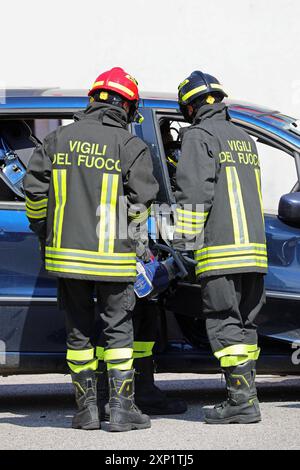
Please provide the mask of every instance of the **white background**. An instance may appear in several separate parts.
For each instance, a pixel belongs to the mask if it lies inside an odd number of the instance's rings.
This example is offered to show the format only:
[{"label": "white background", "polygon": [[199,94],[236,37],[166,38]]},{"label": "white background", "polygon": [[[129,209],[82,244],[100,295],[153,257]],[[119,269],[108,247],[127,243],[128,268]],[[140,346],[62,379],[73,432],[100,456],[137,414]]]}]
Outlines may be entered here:
[{"label": "white background", "polygon": [[122,0],[87,0],[83,1],[59,0],[44,1],[32,0],[2,0],[1,5],[1,67],[0,80],[10,86],[58,86],[70,88],[88,88],[100,72],[115,65],[123,66],[139,80],[141,89],[176,92],[178,84],[195,68],[217,75],[231,96],[274,107],[293,115],[300,115],[300,4],[299,0]]},{"label": "white background", "polygon": [[178,84],[194,69],[200,69],[218,77],[231,97],[269,106],[296,117],[300,117],[300,0],[194,0],[114,0],[110,1],[96,0],[75,1],[67,0],[36,1],[4,0],[1,4],[1,64],[0,81],[7,86],[58,86],[66,88],[89,88],[98,74],[109,67],[120,65],[137,78],[142,90],[176,92]]}]

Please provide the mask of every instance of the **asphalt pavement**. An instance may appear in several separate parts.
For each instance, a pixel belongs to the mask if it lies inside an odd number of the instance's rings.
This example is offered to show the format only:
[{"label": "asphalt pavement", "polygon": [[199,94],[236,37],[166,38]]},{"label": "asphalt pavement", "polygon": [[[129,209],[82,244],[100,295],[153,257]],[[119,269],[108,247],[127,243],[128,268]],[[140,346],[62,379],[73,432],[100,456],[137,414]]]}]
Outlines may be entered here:
[{"label": "asphalt pavement", "polygon": [[224,398],[224,383],[219,375],[173,374],[159,374],[156,379],[160,387],[173,395],[187,400],[189,407],[188,412],[184,415],[156,417],[152,419],[152,429],[114,434],[105,430],[91,431],[74,430],[70,428],[72,415],[74,411],[73,390],[68,376],[56,375],[14,376],[0,379],[0,449],[91,449],[138,450],[143,449],[156,450],[235,449],[300,449],[300,377],[278,377],[262,376],[258,377],[258,387],[263,419],[262,423],[247,425],[208,425],[203,422],[202,406],[210,406]]}]

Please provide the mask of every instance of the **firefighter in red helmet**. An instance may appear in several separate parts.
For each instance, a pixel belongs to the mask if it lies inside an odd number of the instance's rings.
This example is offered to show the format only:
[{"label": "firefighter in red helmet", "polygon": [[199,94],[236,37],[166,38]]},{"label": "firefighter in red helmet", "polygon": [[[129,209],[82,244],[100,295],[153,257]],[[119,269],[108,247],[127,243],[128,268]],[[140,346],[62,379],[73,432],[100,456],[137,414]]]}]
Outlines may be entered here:
[{"label": "firefighter in red helmet", "polygon": [[[151,157],[147,146],[137,137],[130,134],[127,129],[128,124],[138,118],[138,85],[135,79],[120,68],[116,67],[100,75],[89,92],[90,102],[86,109],[75,116],[75,122],[69,126],[61,127],[47,136],[41,146],[33,153],[25,179],[25,185],[27,212],[32,230],[36,232],[45,248],[45,268],[59,279],[58,297],[61,309],[65,312],[67,336],[67,360],[71,373],[78,410],[73,419],[72,427],[83,429],[99,429],[101,420],[97,403],[96,373],[98,366],[98,355],[93,340],[95,325],[94,294],[101,302],[101,318],[104,325],[104,340],[103,357],[108,369],[110,400],[110,431],[125,431],[148,428],[151,424],[148,416],[141,413],[134,403],[133,338],[132,312],[135,304],[133,285],[136,275],[136,255],[138,246],[139,256],[143,256],[143,241],[138,237],[147,221],[150,206],[156,196],[158,185],[154,177]],[[123,220],[124,208],[127,222],[125,233]],[[128,225],[133,226],[134,237],[130,236]],[[68,154],[68,159],[61,157]]]}]

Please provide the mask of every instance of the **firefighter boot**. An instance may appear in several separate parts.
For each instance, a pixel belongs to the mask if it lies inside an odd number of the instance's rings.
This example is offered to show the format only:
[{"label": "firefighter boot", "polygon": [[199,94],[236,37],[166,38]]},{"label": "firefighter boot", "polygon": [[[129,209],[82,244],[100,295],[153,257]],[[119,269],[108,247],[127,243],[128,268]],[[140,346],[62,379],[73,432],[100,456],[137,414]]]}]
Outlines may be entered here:
[{"label": "firefighter boot", "polygon": [[135,404],[134,399],[134,370],[122,371],[115,369],[110,369],[108,372],[109,387],[110,401],[109,399],[110,413],[110,421],[108,425],[108,430],[112,432],[121,432],[139,429],[151,428],[151,422],[149,416],[142,414]]},{"label": "firefighter boot", "polygon": [[72,428],[78,429],[91,430],[100,429],[100,423],[97,404],[96,383],[96,376],[94,371],[90,370],[84,370],[79,373],[71,373],[73,384],[75,388],[75,395],[76,403],[78,407],[78,411],[73,418],[72,423]]},{"label": "firefighter boot", "polygon": [[134,366],[136,371],[135,386],[135,400],[137,405],[142,411],[144,413],[151,415],[169,415],[186,413],[187,407],[186,403],[182,400],[169,397],[156,386],[154,382],[154,369],[153,356],[139,358],[134,360]]},{"label": "firefighter boot", "polygon": [[251,360],[241,365],[225,368],[224,370],[228,399],[224,402],[215,406],[213,409],[205,410],[205,422],[211,424],[224,424],[237,423],[242,424],[259,422],[261,417],[255,382],[256,371],[255,366],[255,361]]},{"label": "firefighter boot", "polygon": [[99,418],[102,421],[109,421],[109,389],[108,384],[107,367],[105,361],[99,361],[98,369],[97,374],[97,401],[99,412]]}]

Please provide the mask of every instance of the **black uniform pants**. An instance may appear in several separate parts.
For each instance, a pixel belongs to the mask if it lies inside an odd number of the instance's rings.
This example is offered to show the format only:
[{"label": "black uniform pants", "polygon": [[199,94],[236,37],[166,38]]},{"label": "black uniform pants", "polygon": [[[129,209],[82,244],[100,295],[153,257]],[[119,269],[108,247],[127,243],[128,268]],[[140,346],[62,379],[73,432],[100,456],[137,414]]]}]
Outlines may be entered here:
[{"label": "black uniform pants", "polygon": [[132,283],[124,283],[96,282],[92,281],[60,278],[59,283],[58,295],[60,306],[65,312],[67,339],[67,361],[72,371],[79,372],[87,368],[97,369],[97,357],[95,357],[95,343],[94,339],[97,335],[97,317],[95,309],[94,295],[96,294],[103,330],[103,357],[108,366],[124,369],[131,369],[133,352],[133,334],[132,313],[135,303],[135,296]]},{"label": "black uniform pants", "polygon": [[212,276],[201,280],[201,288],[203,304],[203,312],[205,316],[207,333],[212,349],[215,355],[221,362],[224,367],[244,362],[250,358],[257,359],[259,352],[257,345],[257,331],[256,318],[262,306],[265,302],[264,281],[263,275],[258,273],[244,273],[221,276]]},{"label": "black uniform pants", "polygon": [[158,324],[159,308],[157,304],[146,299],[137,299],[135,308],[133,314],[134,340],[134,351],[133,355],[134,359],[140,359],[146,357],[152,356],[153,349],[158,333]]},{"label": "black uniform pants", "polygon": [[[142,299],[136,298],[135,306],[132,315],[134,336],[133,349],[133,358],[136,359],[152,356],[153,349],[158,333],[158,324],[159,308],[156,303],[148,301],[147,299]],[[103,358],[104,334],[100,334],[100,337],[96,340],[98,357],[101,361]],[[102,332],[103,326],[102,320],[98,330]]]}]

